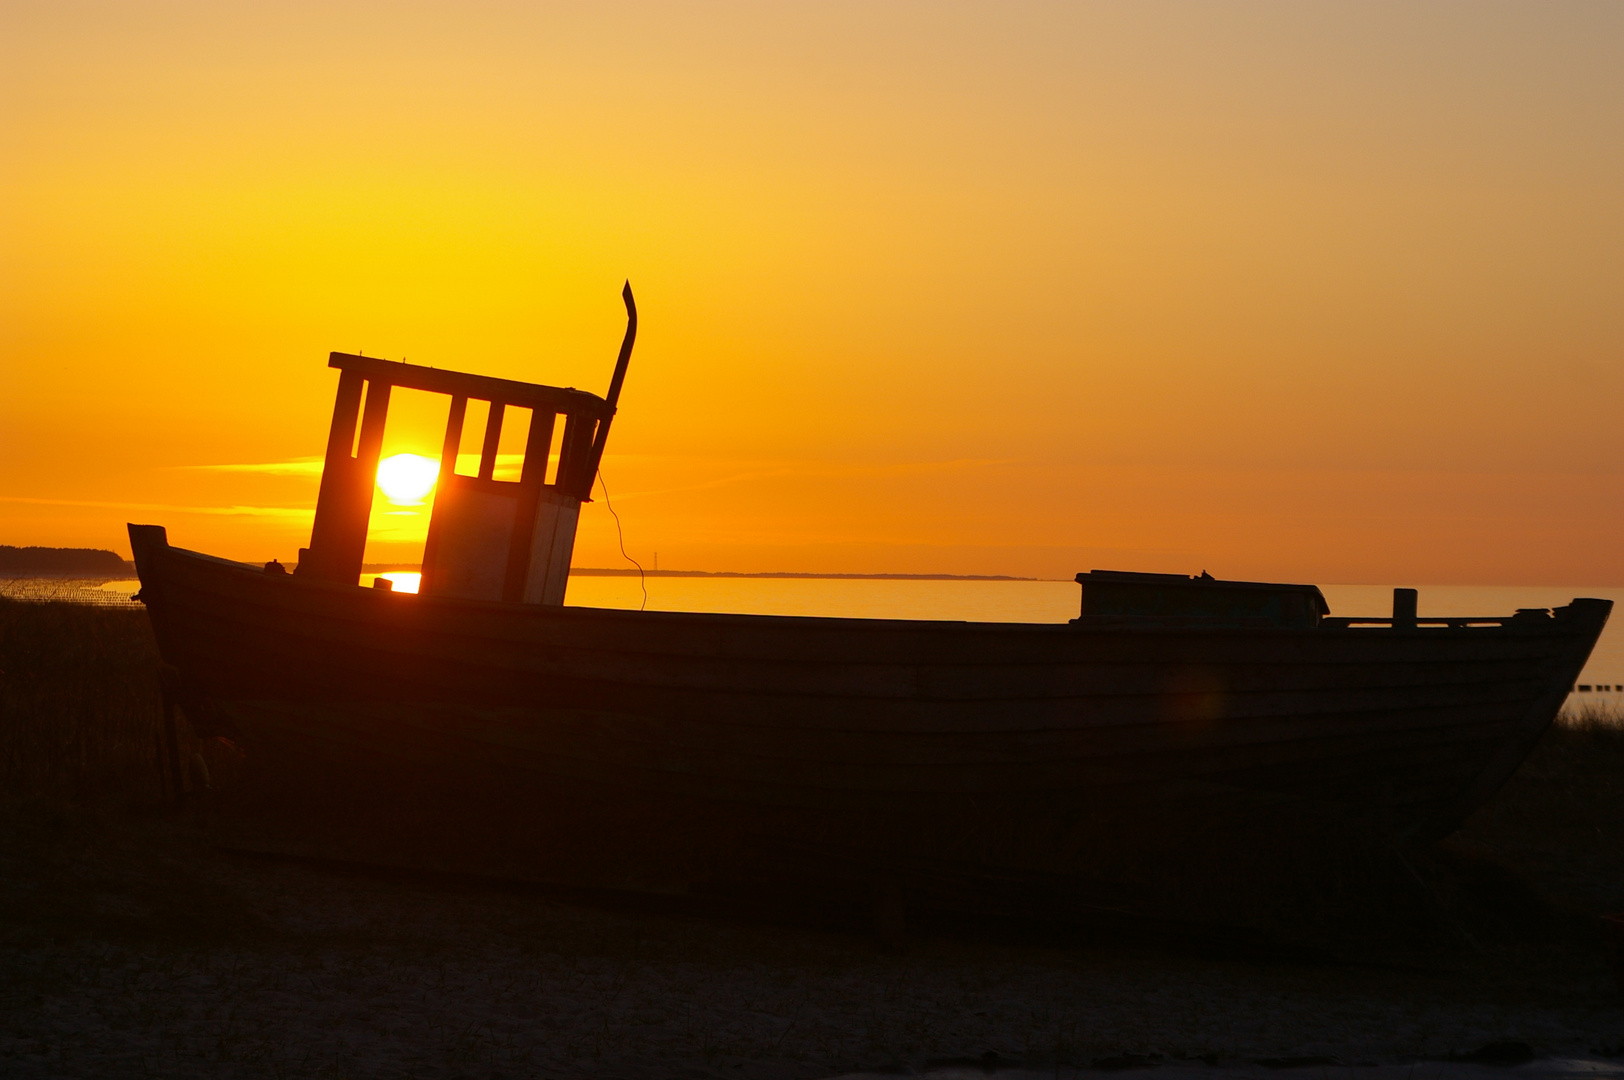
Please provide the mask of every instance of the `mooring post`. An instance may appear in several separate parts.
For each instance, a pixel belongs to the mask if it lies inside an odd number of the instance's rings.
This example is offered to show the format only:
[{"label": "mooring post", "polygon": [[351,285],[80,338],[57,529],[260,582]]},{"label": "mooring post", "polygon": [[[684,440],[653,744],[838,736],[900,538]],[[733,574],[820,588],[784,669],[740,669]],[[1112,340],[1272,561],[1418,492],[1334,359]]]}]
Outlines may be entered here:
[{"label": "mooring post", "polygon": [[161,801],[169,797],[170,788],[166,764],[166,747],[161,724],[154,731],[155,763]]},{"label": "mooring post", "polygon": [[1418,590],[1409,588],[1394,588],[1392,625],[1396,629],[1414,629],[1417,624]]},{"label": "mooring post", "polygon": [[181,763],[176,712],[180,691],[180,675],[177,669],[167,664],[160,667],[160,677],[163,718],[162,731],[170,777],[173,787],[173,800],[177,805],[184,802],[186,785]]},{"label": "mooring post", "polygon": [[880,950],[892,954],[900,954],[906,951],[906,930],[905,901],[900,880],[893,874],[882,874],[874,880],[874,930]]}]

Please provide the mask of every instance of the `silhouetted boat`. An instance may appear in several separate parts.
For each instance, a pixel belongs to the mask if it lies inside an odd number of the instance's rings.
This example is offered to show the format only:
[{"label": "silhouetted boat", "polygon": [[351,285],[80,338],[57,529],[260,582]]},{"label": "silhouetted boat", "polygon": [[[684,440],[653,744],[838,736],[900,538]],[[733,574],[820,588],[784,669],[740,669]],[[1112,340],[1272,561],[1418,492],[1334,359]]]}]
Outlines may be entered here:
[{"label": "silhouetted boat", "polygon": [[[1283,868],[1333,836],[1422,843],[1450,833],[1512,774],[1557,714],[1612,606],[1600,598],[1494,618],[1416,619],[1413,592],[1400,590],[1391,619],[1330,618],[1318,588],[1104,572],[1081,574],[1082,612],[1071,624],[1008,624],[652,612],[562,606],[578,506],[588,496],[629,358],[637,320],[627,287],[628,329],[608,397],[335,354],[329,362],[342,371],[311,545],[291,575],[171,547],[161,526],[129,526],[143,600],[194,727],[227,732],[246,747],[260,824],[304,824],[304,851],[678,894],[748,894],[891,880],[915,898],[975,908],[1042,888],[1065,903],[1130,907],[1200,890],[1233,866]],[[357,585],[390,386],[439,391],[454,398],[418,596]],[[501,416],[515,407],[535,409],[521,479],[493,478]],[[479,475],[457,475],[455,457],[468,398],[492,402]],[[547,455],[559,414],[564,418],[557,465]]]}]

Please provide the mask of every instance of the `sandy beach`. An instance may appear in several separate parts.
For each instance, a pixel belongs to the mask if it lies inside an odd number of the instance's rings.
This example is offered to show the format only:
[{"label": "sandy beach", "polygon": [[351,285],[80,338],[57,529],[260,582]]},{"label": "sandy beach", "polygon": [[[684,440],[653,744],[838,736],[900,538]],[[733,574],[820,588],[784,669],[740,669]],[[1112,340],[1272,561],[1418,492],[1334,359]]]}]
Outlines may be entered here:
[{"label": "sandy beach", "polygon": [[188,816],[113,817],[92,810],[38,809],[8,814],[0,856],[0,919],[5,976],[0,1007],[0,1068],[6,1075],[795,1077],[1022,1068],[1026,1075],[1073,1075],[1080,1069],[1162,1065],[1169,1080],[1188,1071],[1298,1064],[1324,1077],[1326,1067],[1435,1063],[1517,1043],[1541,1061],[1624,1057],[1624,1000],[1580,922],[1556,907],[1479,940],[1480,951],[1451,948],[1404,966],[1270,960],[1106,939],[1061,943],[917,937],[897,956],[864,935],[564,903],[528,889],[246,857],[210,848]]}]

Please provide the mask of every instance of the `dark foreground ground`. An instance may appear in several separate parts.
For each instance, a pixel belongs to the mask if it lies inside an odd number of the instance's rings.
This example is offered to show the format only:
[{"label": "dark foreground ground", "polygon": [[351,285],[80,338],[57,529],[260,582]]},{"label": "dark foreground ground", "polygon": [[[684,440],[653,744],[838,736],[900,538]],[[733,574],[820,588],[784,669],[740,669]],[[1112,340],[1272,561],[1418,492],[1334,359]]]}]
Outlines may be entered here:
[{"label": "dark foreground ground", "polygon": [[484,883],[245,857],[207,844],[207,802],[182,814],[160,806],[153,777],[151,647],[141,614],[0,604],[0,985],[0,1076],[434,1076],[819,1077],[892,1070],[1028,1078],[1155,1064],[1167,1080],[1231,1073],[1342,1076],[1331,1064],[1403,1066],[1354,1070],[1372,1080],[1624,1071],[1624,999],[1604,964],[1595,915],[1624,908],[1624,728],[1574,722],[1554,731],[1510,786],[1438,855],[1433,927],[1375,961],[1345,948],[1333,959],[1280,959],[1099,932],[1083,938],[1016,940],[1003,933],[913,937],[900,952],[863,935],[566,902],[546,894]]}]

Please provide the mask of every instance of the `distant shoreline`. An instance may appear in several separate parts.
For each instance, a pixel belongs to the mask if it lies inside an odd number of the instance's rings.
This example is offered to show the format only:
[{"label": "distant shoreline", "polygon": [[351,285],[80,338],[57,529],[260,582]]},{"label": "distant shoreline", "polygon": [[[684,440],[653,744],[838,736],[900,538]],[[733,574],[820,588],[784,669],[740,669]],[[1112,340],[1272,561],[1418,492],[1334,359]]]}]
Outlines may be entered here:
[{"label": "distant shoreline", "polygon": [[974,575],[940,574],[797,572],[756,572],[677,570],[640,570],[633,568],[583,568],[571,568],[571,576],[624,576],[726,578],[797,579],[864,580],[955,580],[978,581],[1042,581],[1047,579],[1006,575]]},{"label": "distant shoreline", "polygon": [[134,571],[133,564],[112,551],[100,549],[0,545],[0,576],[14,577],[20,576],[103,575],[113,576]]}]

